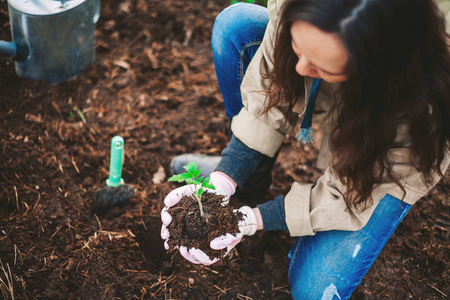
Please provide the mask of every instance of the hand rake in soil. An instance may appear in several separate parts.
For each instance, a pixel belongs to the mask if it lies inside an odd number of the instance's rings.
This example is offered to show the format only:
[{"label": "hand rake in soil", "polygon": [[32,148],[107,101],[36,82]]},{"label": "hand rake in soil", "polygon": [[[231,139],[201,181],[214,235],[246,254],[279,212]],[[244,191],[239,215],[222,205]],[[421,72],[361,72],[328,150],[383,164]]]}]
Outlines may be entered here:
[{"label": "hand rake in soil", "polygon": [[135,190],[133,186],[124,184],[124,181],[122,177],[122,172],[124,148],[124,139],[119,136],[115,136],[111,141],[110,170],[109,178],[106,181],[106,187],[103,188],[96,191],[96,204],[98,208],[104,208],[125,203],[131,198]]}]

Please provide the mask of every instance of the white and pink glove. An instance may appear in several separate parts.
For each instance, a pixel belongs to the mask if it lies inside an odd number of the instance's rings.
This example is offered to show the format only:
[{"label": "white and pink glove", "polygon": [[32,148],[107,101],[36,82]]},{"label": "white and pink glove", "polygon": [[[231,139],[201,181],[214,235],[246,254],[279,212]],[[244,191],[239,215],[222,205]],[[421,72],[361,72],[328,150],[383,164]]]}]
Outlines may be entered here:
[{"label": "white and pink glove", "polygon": [[[167,251],[169,248],[168,241],[170,237],[170,233],[167,227],[172,221],[172,216],[168,213],[168,209],[178,203],[183,196],[188,196],[192,195],[192,190],[187,184],[171,191],[164,200],[165,206],[161,212],[162,227],[161,230],[161,237],[164,241],[164,245]],[[214,172],[210,174],[210,182],[214,185],[216,193],[226,196],[222,200],[222,205],[227,205],[230,197],[234,194],[237,186],[235,182],[227,175],[221,172]],[[181,255],[193,263],[198,264],[210,265],[218,261],[217,257],[211,261],[208,256],[201,250],[194,248],[188,249],[184,246],[180,246],[179,249]]]},{"label": "white and pink glove", "polygon": [[258,227],[258,223],[257,218],[252,208],[244,206],[234,211],[235,213],[239,212],[242,213],[242,218],[238,224],[240,232],[235,235],[228,233],[222,236],[216,238],[210,242],[210,247],[215,250],[221,250],[227,248],[226,253],[227,253],[239,243],[242,239],[244,235],[252,236],[256,232]]}]

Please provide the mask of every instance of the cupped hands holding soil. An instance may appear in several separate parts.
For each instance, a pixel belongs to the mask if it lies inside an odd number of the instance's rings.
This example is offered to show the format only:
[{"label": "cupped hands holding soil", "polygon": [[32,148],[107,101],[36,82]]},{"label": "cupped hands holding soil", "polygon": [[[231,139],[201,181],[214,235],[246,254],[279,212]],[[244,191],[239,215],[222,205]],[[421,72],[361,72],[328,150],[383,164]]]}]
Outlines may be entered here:
[{"label": "cupped hands holding soil", "polygon": [[202,203],[204,212],[204,216],[201,215],[197,200],[191,196],[183,196],[180,200],[178,204],[168,209],[168,213],[172,216],[172,222],[167,226],[170,233],[170,238],[168,242],[170,247],[169,251],[173,250],[176,246],[185,246],[189,249],[194,248],[200,249],[208,255],[211,260],[215,258],[221,258],[227,254],[224,250],[214,250],[210,248],[210,242],[215,238],[228,233],[236,235],[239,231],[238,223],[242,217],[233,212],[233,208],[229,205],[222,206],[223,195],[216,194],[213,190],[206,190],[202,196]]}]

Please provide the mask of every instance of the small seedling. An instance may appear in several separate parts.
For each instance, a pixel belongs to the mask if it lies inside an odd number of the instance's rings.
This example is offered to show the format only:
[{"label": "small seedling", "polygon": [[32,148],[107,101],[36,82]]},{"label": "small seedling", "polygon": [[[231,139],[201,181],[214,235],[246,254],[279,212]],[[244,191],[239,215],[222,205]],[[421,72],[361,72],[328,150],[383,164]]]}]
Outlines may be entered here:
[{"label": "small seedling", "polygon": [[210,182],[209,184],[210,178],[208,177],[204,178],[204,176],[200,177],[201,169],[197,169],[197,162],[190,162],[189,164],[183,167],[187,172],[185,173],[174,175],[167,180],[169,181],[186,182],[192,190],[192,195],[198,202],[199,207],[202,218],[204,215],[201,199],[203,193],[205,188],[216,189]]},{"label": "small seedling", "polygon": [[70,118],[73,119],[74,119],[75,115],[74,117],[74,112],[77,113],[81,120],[84,124],[86,123],[86,119],[83,113],[77,106],[73,106],[71,111],[69,113]]}]

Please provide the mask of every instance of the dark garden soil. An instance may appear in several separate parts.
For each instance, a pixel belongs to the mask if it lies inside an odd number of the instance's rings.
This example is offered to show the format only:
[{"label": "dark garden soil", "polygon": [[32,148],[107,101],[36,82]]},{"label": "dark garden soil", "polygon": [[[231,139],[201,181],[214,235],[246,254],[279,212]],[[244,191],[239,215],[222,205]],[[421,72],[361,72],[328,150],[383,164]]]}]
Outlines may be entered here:
[{"label": "dark garden soil", "polygon": [[[229,134],[222,98],[216,81],[210,46],[210,39],[214,18],[230,2],[225,0],[102,0],[102,15],[96,27],[96,61],[73,80],[54,86],[16,76],[12,61],[0,58],[0,258],[6,273],[0,270],[0,278],[6,282],[8,277],[12,282],[11,289],[0,284],[0,298],[37,299],[290,299],[287,272],[287,255],[295,240],[287,234],[276,232],[259,232],[252,237],[246,238],[219,263],[206,267],[191,264],[178,254],[166,253],[160,235],[160,213],[165,195],[177,185],[168,182],[170,159],[177,154],[192,152],[216,155],[226,146]],[[450,180],[443,180],[423,199],[413,207],[353,295],[351,299],[447,299],[450,295],[450,249],[449,238],[450,216],[449,208]],[[314,166],[318,147],[299,145],[293,137],[287,137],[273,171],[274,179],[268,198],[287,192],[292,181],[313,182],[321,173]],[[137,191],[128,203],[99,211],[95,211],[95,191],[103,187],[108,176],[110,141],[115,134],[125,138],[125,159],[123,177],[126,183],[134,186]],[[11,40],[6,0],[0,0],[0,40]],[[239,207],[238,199],[232,199],[232,206]]]},{"label": "dark garden soil", "polygon": [[226,253],[222,250],[214,250],[209,247],[210,242],[215,238],[229,233],[235,235],[239,232],[238,223],[243,214],[235,214],[231,205],[221,206],[223,196],[206,191],[202,196],[202,205],[204,213],[202,217],[197,200],[190,196],[183,196],[178,204],[168,209],[168,211],[173,218],[172,222],[167,226],[170,233],[169,245],[171,250],[176,250],[177,246],[185,246],[190,250],[192,247],[203,250],[209,256],[212,261],[215,258],[222,258]]}]

